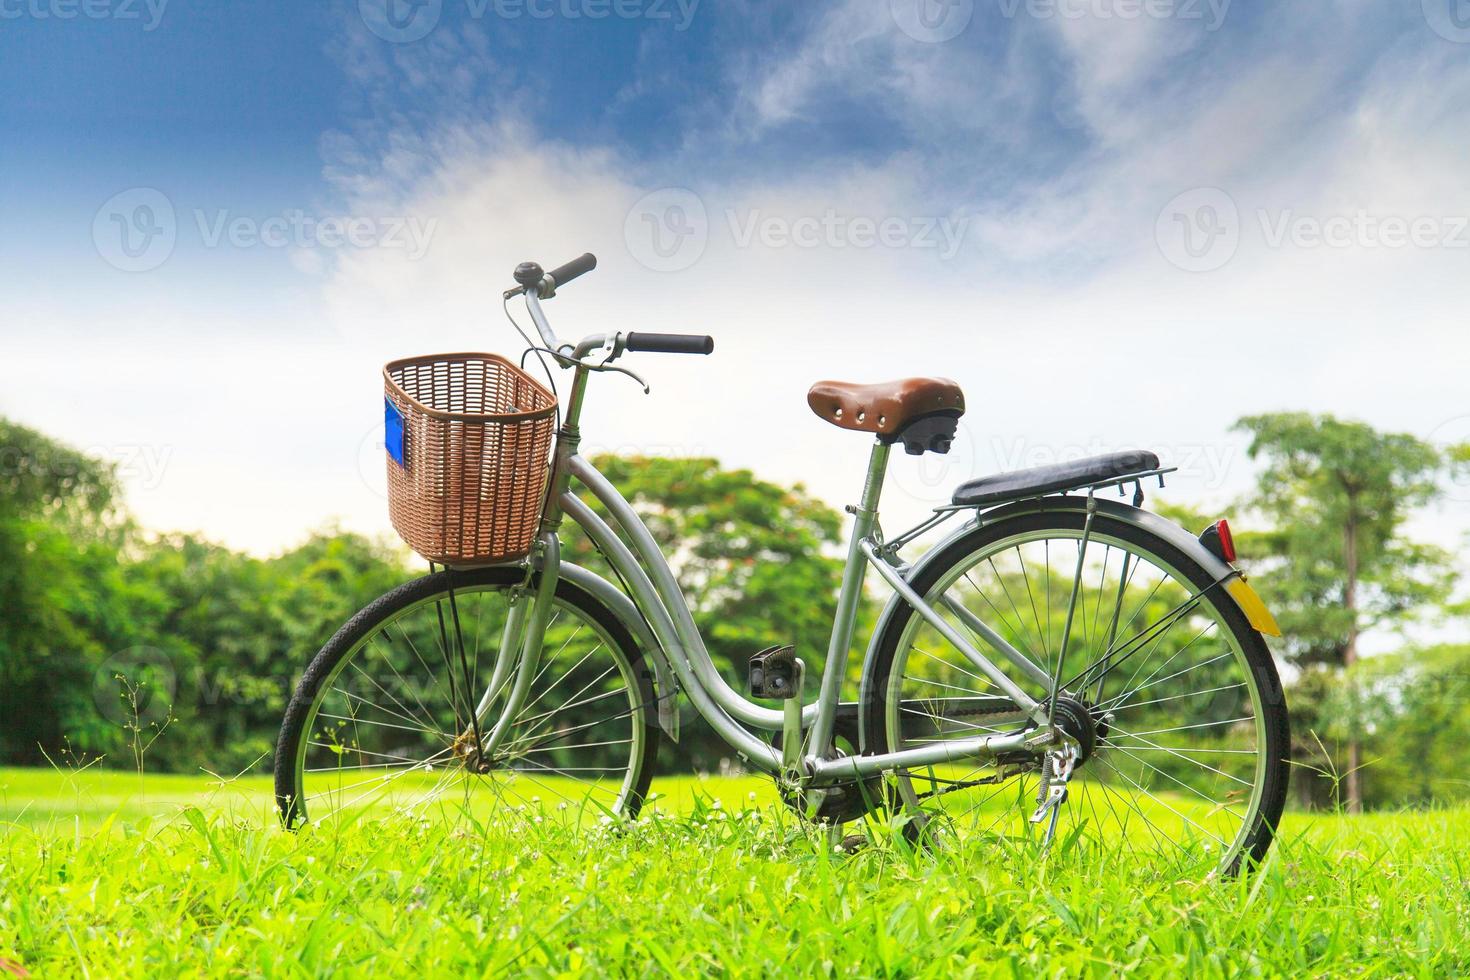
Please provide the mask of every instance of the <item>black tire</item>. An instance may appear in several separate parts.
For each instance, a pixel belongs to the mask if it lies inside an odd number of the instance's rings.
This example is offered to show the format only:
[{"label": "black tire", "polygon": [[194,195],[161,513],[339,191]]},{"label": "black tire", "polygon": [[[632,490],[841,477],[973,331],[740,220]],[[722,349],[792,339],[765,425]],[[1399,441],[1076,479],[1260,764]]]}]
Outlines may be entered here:
[{"label": "black tire", "polygon": [[[1238,644],[1259,697],[1259,712],[1264,722],[1264,741],[1257,754],[1264,757],[1259,805],[1253,822],[1236,849],[1236,856],[1217,870],[1228,875],[1262,860],[1270,845],[1287,797],[1290,745],[1288,712],[1278,674],[1264,637],[1251,626],[1237,605],[1217,588],[1209,591],[1210,605]],[[1055,531],[1061,536],[1078,536],[1085,518],[1080,511],[1054,510],[1022,515],[980,526],[947,546],[911,584],[917,592],[926,597],[972,556],[1003,541]],[[897,611],[879,639],[868,679],[864,728],[875,740],[869,752],[891,751],[904,741],[902,734],[893,732],[889,719],[898,715],[890,710],[895,664],[904,636],[918,613],[905,604]],[[1215,581],[1205,569],[1173,544],[1129,523],[1099,513],[1094,520],[1092,535],[1136,546],[1161,560],[1197,590],[1207,589]]]},{"label": "black tire", "polygon": [[[301,764],[305,735],[314,718],[316,703],[344,665],[342,660],[362,648],[364,641],[393,621],[398,615],[447,593],[451,581],[463,607],[465,594],[479,587],[506,588],[523,582],[523,571],[505,566],[460,571],[442,571],[408,582],[376,599],[346,622],[311,660],[285,712],[276,748],[274,771],[276,801],[284,824],[292,829],[304,822],[296,801],[306,798]],[[575,610],[596,626],[609,645],[611,657],[628,668],[619,675],[636,685],[637,705],[627,715],[641,732],[641,747],[636,741],[627,765],[636,772],[621,798],[621,816],[635,819],[646,798],[658,752],[660,733],[653,676],[637,643],[621,621],[592,595],[565,579],[558,580],[555,602]]]}]

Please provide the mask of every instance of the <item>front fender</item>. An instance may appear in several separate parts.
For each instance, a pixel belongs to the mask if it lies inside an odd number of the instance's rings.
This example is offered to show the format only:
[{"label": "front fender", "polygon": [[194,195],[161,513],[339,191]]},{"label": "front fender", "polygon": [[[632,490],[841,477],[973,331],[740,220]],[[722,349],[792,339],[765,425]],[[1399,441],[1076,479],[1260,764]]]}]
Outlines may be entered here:
[{"label": "front fender", "polygon": [[656,640],[631,599],[621,590],[605,579],[588,569],[571,563],[561,563],[558,575],[586,591],[608,608],[629,631],[653,665],[660,728],[677,744],[679,737],[679,726],[676,696],[679,689],[671,667],[662,648]]},{"label": "front fender", "polygon": [[[1281,636],[1280,630],[1268,609],[1238,569],[1212,554],[1187,530],[1155,513],[1114,500],[1095,499],[1097,512],[1117,521],[1137,527],[1164,540],[1198,563],[1215,580],[1224,582],[1226,592],[1255,630],[1271,636]],[[1064,495],[1029,499],[979,513],[933,547],[911,565],[902,570],[903,577],[910,583],[923,574],[954,542],[979,528],[1027,514],[1056,511],[1081,513],[1086,511],[1088,498],[1084,496]],[[875,694],[878,680],[875,676],[877,646],[893,618],[903,606],[903,599],[895,594],[886,604],[878,618],[865,655],[860,692],[861,703],[867,705]],[[870,734],[865,730],[867,713],[863,710],[861,738],[866,751],[870,745]]]}]

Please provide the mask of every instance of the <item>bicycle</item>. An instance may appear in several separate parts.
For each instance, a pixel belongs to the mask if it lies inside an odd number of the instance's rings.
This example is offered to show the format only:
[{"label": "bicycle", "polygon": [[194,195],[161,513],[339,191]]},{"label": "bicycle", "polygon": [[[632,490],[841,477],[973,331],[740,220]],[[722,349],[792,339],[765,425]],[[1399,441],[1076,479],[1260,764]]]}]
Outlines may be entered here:
[{"label": "bicycle", "polygon": [[[1263,634],[1279,635],[1274,619],[1239,570],[1226,520],[1197,536],[1143,508],[1143,482],[1170,473],[1151,452],[1121,453],[971,480],[920,524],[890,539],[881,530],[877,511],[893,445],[913,454],[948,452],[964,408],[963,392],[951,381],[924,377],[873,386],[821,381],[808,394],[811,410],[837,427],[872,437],[866,481],[856,507],[832,633],[814,702],[805,703],[806,663],[787,645],[759,651],[750,658],[748,697],[729,685],[712,660],[669,563],[634,509],[579,452],[584,396],[593,373],[636,374],[612,362],[629,353],[711,354],[709,336],[610,333],[567,344],[552,331],[542,304],[597,264],[590,253],[549,273],[524,262],[504,300],[521,297],[542,343],[528,346],[573,374],[559,426],[547,416],[523,465],[498,464],[495,480],[534,486],[517,513],[491,523],[524,526],[523,555],[435,570],[382,596],[348,621],[311,661],[285,714],[276,753],[276,799],[287,827],[376,804],[416,805],[453,795],[479,808],[569,806],[619,819],[635,819],[646,800],[661,737],[679,738],[675,700],[682,696],[748,766],[774,775],[784,800],[808,819],[835,825],[883,812],[913,841],[1038,832],[1049,845],[1063,826],[1068,838],[1234,872],[1265,855],[1282,810],[1287,783],[1288,719],[1282,689]],[[869,640],[856,702],[840,699],[868,569],[892,590]],[[560,530],[568,520],[582,529],[612,569],[617,584],[561,558]],[[403,479],[402,441],[434,441],[428,418],[394,434],[390,404],[389,477]],[[542,414],[562,410],[561,402],[526,375],[514,378]],[[917,538],[958,519],[945,538],[910,562],[899,556]],[[466,537],[484,530],[467,512],[453,499]],[[577,493],[573,481],[603,506],[606,520]],[[455,453],[475,455],[462,434]]]}]

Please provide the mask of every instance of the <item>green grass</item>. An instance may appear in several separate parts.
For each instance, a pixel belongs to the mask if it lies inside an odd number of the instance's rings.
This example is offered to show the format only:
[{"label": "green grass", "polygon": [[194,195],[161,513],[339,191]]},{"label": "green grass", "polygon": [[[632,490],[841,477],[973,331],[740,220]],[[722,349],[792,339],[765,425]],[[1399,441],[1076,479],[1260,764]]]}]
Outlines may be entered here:
[{"label": "green grass", "polygon": [[278,829],[269,810],[269,781],[0,770],[0,978],[8,960],[39,976],[177,975],[354,976],[653,974],[962,976],[1257,975],[1454,976],[1470,973],[1470,887],[1461,842],[1470,838],[1470,811],[1289,818],[1265,868],[1250,880],[1217,881],[1155,873],[1131,863],[1062,849],[1042,863],[1031,841],[990,842],[946,852],[911,852],[879,833],[874,844],[848,857],[774,803],[769,781],[755,779],[661,779],[655,812],[628,831],[579,824],[566,813],[465,823],[440,815],[369,817],[290,835]]}]

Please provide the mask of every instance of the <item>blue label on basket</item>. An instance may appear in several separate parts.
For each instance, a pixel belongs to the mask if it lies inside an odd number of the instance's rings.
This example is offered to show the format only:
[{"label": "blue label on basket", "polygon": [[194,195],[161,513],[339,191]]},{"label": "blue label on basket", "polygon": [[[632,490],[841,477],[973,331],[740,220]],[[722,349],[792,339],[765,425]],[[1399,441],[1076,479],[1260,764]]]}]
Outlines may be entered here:
[{"label": "blue label on basket", "polygon": [[385,397],[385,430],[384,441],[386,450],[389,456],[401,466],[406,466],[405,457],[404,422],[403,415],[392,401]]}]

